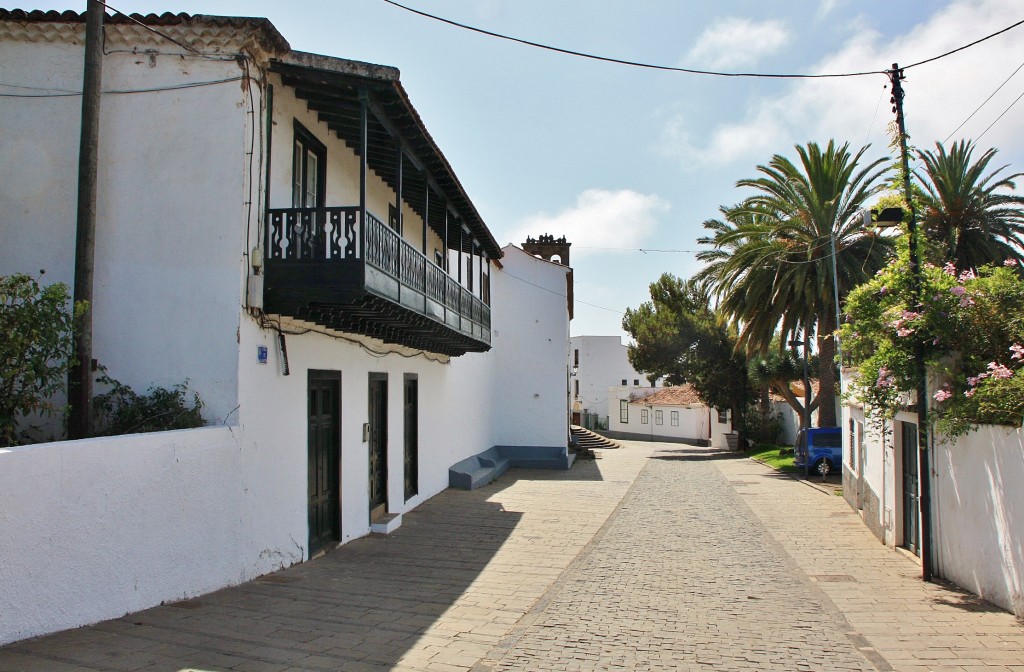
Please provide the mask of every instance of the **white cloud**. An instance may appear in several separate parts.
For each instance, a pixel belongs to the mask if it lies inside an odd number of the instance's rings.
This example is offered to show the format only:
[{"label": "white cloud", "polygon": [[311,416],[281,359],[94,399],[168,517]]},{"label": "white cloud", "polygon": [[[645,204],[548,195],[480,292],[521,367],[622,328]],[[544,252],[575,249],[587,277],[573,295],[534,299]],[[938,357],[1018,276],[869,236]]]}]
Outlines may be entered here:
[{"label": "white cloud", "polygon": [[759,22],[737,17],[726,17],[715,21],[701,35],[685,57],[682,65],[692,68],[715,69],[733,68],[754,63],[764,56],[775,52],[788,43],[790,35],[781,21],[773,20]]},{"label": "white cloud", "polygon": [[575,204],[555,214],[540,213],[526,218],[516,227],[512,235],[512,241],[519,244],[529,236],[536,237],[543,234],[550,234],[559,237],[563,235],[573,244],[572,259],[602,250],[589,248],[639,248],[657,229],[660,215],[668,211],[670,206],[667,201],[655,195],[642,194],[631,190],[616,190],[588,189],[578,195]]},{"label": "white cloud", "polygon": [[[688,119],[680,114],[672,116],[663,127],[664,150],[692,168],[742,162],[750,166],[767,161],[774,152],[792,155],[792,146],[810,141],[825,142],[830,138],[849,142],[854,149],[869,141],[875,154],[885,153],[888,140],[885,130],[892,117],[887,78],[882,74],[863,77],[803,80],[788,85],[781,94],[754,99],[737,120],[725,121],[698,138],[688,130]],[[1021,62],[1019,28],[954,55],[905,71],[905,116],[911,142],[924,150],[943,140],[980,105]],[[1015,0],[958,0],[901,36],[884,39],[878,32],[862,28],[839,49],[808,69],[812,72],[850,72],[888,69],[894,61],[904,66],[949,51],[1007,26],[1018,8]],[[1024,155],[1024,137],[1019,132],[1022,108],[1019,104],[981,139],[980,146],[999,148],[998,164],[1013,163],[1019,171]],[[1024,70],[1005,87],[952,139],[975,138],[1024,91]]]}]

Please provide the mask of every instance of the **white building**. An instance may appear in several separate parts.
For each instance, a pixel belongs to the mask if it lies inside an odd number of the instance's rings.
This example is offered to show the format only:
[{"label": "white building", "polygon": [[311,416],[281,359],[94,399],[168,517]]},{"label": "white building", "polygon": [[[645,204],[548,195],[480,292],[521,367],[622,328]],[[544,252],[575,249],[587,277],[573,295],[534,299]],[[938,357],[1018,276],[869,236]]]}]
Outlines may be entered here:
[{"label": "white building", "polygon": [[[1024,492],[1019,485],[1024,481],[1024,429],[993,426],[984,426],[955,440],[929,434],[927,469],[931,475],[930,492],[932,573],[1024,618]],[[849,402],[843,409],[842,422],[844,438],[843,493],[850,505],[860,513],[867,527],[886,545],[920,557],[923,543],[929,543],[922,533],[921,469],[916,412],[902,411],[886,422],[868,417],[859,402]]]},{"label": "white building", "polygon": [[676,442],[720,448],[727,448],[726,436],[732,429],[728,411],[720,411],[709,407],[701,400],[691,385],[681,385],[658,388],[641,388],[619,387],[610,389],[608,403],[609,427],[606,433],[609,437],[625,439]]},{"label": "white building", "polygon": [[[568,467],[567,268],[539,260],[512,247],[500,248],[413,107],[395,69],[295,51],[266,19],[164,14],[134,18],[160,27],[156,33],[120,15],[107,18],[103,64],[94,295],[94,356],[111,376],[140,391],[187,381],[202,396],[209,427],[176,432],[53,443],[0,450],[0,643],[107,618],[249,580],[376,529],[387,531],[401,523],[401,515],[448,486],[450,465],[495,446],[518,446],[554,467]],[[0,274],[46,270],[45,282],[73,282],[83,43],[84,15],[0,10],[0,204]]]},{"label": "white building", "polygon": [[[599,424],[601,429],[608,429],[612,419],[608,412],[608,401],[611,388],[634,388],[654,386],[645,375],[636,371],[629,362],[627,345],[622,344],[619,336],[575,336],[570,338],[570,366],[573,371],[571,390],[574,415],[579,412],[581,424],[590,425]],[[586,422],[586,417],[597,416],[599,423]]]}]

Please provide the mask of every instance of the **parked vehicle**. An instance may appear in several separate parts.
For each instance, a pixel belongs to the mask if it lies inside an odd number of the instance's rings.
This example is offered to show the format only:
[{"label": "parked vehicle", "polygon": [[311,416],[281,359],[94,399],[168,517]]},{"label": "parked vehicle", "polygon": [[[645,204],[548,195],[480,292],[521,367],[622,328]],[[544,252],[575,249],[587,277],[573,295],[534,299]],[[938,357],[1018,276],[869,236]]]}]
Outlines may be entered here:
[{"label": "parked vehicle", "polygon": [[795,459],[795,466],[804,468],[805,473],[818,472],[824,477],[833,471],[840,472],[842,464],[842,431],[840,427],[827,427],[825,428],[801,428],[798,432],[794,451]]}]

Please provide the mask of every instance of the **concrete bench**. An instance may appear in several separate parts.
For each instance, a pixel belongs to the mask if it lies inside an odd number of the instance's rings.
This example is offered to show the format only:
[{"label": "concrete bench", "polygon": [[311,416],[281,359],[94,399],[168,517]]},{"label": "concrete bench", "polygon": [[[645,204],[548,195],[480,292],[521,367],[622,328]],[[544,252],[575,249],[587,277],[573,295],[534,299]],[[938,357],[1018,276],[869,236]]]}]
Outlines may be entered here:
[{"label": "concrete bench", "polygon": [[542,469],[569,469],[575,456],[568,454],[566,448],[542,446],[495,446],[485,451],[460,461],[449,467],[449,486],[457,489],[472,490],[492,482],[512,467]]},{"label": "concrete bench", "polygon": [[450,467],[449,472],[449,485],[454,488],[468,490],[476,489],[493,481],[506,471],[511,465],[511,461],[507,458],[502,456],[498,447],[493,447],[488,450],[460,461]]}]

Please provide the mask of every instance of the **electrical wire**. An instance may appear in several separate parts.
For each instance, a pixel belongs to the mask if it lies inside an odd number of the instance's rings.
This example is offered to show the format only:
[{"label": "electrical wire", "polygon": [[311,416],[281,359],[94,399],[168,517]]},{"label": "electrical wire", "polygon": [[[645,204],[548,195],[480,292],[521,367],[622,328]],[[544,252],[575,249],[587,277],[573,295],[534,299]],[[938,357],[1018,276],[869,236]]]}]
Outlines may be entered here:
[{"label": "electrical wire", "polygon": [[976,115],[1021,69],[1024,68],[1024,62],[1022,62],[971,114],[946,137],[942,142],[945,143]]},{"label": "electrical wire", "polygon": [[[105,90],[101,93],[117,95],[149,93],[196,88],[240,81],[247,78],[244,75],[221,79],[195,82],[167,86],[139,89]],[[81,92],[74,92],[57,89],[34,89],[43,91],[57,91],[53,93],[26,94],[8,93],[0,93],[0,97],[17,98],[39,98],[62,97],[71,97],[82,96]],[[36,87],[12,85],[0,83],[0,86],[9,86],[17,88],[32,89]]]},{"label": "electrical wire", "polygon": [[1018,102],[1024,97],[1024,91],[1022,94],[1017,97],[990,125],[980,134],[975,139],[975,141],[980,140],[981,136],[982,137]]},{"label": "electrical wire", "polygon": [[[800,73],[767,73],[714,71],[661,65],[627,60],[583,52],[536,42],[503,34],[462,23],[404,5],[394,0],[382,0],[384,2],[414,14],[456,27],[492,37],[562,54],[594,60],[640,68],[709,76],[741,78],[811,79],[852,77],[882,74],[889,74],[890,70],[874,70],[857,72],[812,74]],[[974,46],[1024,24],[1024,19],[996,32],[957,48],[936,56],[902,67],[901,71],[938,60]]]},{"label": "electrical wire", "polygon": [[125,12],[113,7],[102,0],[97,0],[99,4],[115,13],[123,16],[130,21],[195,55],[216,60],[234,60],[239,56],[246,57],[242,54],[236,54],[206,53],[190,45],[177,40],[163,32]]},{"label": "electrical wire", "polygon": [[886,74],[885,70],[829,74],[786,74],[764,73],[734,73],[677,67],[646,63],[592,54],[544,44],[491,31],[465,24],[409,7],[392,0],[382,0],[386,3],[415,14],[460,28],[492,37],[571,56],[647,69],[711,76],[728,77],[747,77],[789,79],[804,79],[849,77],[882,74]]}]

